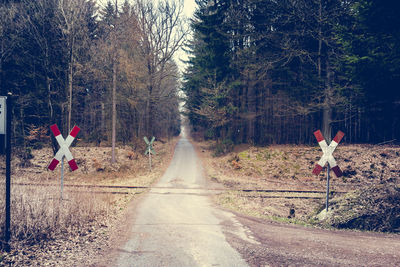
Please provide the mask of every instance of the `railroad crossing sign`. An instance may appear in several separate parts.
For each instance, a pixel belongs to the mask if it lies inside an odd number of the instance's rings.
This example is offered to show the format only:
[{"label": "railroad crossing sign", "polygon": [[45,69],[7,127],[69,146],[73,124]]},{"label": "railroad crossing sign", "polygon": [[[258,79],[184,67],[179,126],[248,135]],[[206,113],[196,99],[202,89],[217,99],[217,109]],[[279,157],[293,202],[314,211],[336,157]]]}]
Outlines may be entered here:
[{"label": "railroad crossing sign", "polygon": [[150,153],[154,155],[156,154],[155,150],[153,148],[153,143],[155,139],[154,135],[151,140],[150,142],[147,137],[144,137],[144,141],[146,142],[147,146],[145,153],[145,155],[150,154]]},{"label": "railroad crossing sign", "polygon": [[323,156],[321,158],[318,162],[313,170],[313,174],[318,175],[321,171],[327,161],[335,174],[337,178],[338,177],[341,177],[343,174],[341,170],[337,164],[334,157],[332,155],[337,146],[342,139],[344,135],[344,133],[340,131],[339,130],[332,142],[328,146],[320,130],[316,130],[314,134],[323,152]]},{"label": "railroad crossing sign", "polygon": [[144,141],[146,142],[147,146],[145,153],[145,155],[149,154],[149,168],[151,172],[152,167],[151,154],[155,155],[156,153],[154,149],[153,148],[153,143],[155,139],[154,135],[151,140],[150,142],[147,137],[144,137]]},{"label": "railroad crossing sign", "polygon": [[80,128],[76,126],[74,126],[67,138],[64,140],[56,124],[55,124],[50,127],[60,147],[58,151],[54,157],[48,168],[49,169],[53,171],[59,163],[63,158],[65,156],[72,171],[73,171],[79,168],[78,167],[69,149],[70,146],[80,130]]}]

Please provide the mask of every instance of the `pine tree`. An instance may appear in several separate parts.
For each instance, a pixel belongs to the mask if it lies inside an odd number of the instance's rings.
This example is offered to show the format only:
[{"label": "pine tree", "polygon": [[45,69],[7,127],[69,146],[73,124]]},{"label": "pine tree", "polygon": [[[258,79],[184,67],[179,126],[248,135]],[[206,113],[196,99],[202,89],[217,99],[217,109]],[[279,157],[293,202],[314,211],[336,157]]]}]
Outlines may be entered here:
[{"label": "pine tree", "polygon": [[343,28],[340,36],[342,43],[347,47],[348,55],[346,62],[346,75],[350,77],[354,85],[359,87],[360,95],[354,104],[358,106],[361,126],[364,130],[358,133],[359,140],[370,142],[379,142],[397,139],[400,135],[400,91],[398,87],[400,80],[400,31],[399,6],[396,1],[360,0],[362,1],[356,1],[353,7],[353,21],[348,27]]}]

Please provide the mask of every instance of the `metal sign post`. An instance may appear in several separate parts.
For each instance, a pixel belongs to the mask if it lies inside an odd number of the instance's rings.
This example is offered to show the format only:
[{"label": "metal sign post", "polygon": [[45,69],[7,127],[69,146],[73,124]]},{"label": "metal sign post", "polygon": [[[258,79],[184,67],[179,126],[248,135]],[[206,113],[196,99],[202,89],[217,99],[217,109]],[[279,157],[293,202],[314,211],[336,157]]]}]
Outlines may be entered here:
[{"label": "metal sign post", "polygon": [[150,172],[152,170],[152,166],[151,153],[149,153],[149,164]]},{"label": "metal sign post", "polygon": [[50,127],[60,147],[53,159],[48,168],[53,171],[60,162],[61,160],[61,201],[63,197],[64,175],[64,157],[66,158],[70,167],[72,171],[75,171],[78,167],[69,149],[70,146],[80,130],[80,128],[75,125],[66,139],[63,138],[56,124],[55,124]]},{"label": "metal sign post", "polygon": [[151,140],[150,142],[147,138],[148,137],[144,137],[144,140],[147,145],[146,152],[145,150],[145,155],[148,154],[149,156],[149,167],[151,172],[152,169],[151,154],[155,155],[156,153],[152,146],[153,146],[153,143],[155,139],[154,135]]},{"label": "metal sign post", "polygon": [[328,212],[329,206],[329,200],[330,184],[330,165],[328,162],[327,167],[327,184],[326,188],[327,186],[326,197],[326,203],[325,207],[327,212]]},{"label": "metal sign post", "polygon": [[61,188],[60,199],[63,200],[63,195],[64,179],[64,155],[61,160]]},{"label": "metal sign post", "polygon": [[329,147],[320,130],[316,130],[314,134],[323,152],[323,156],[321,158],[315,166],[313,170],[313,174],[318,175],[321,171],[325,164],[328,163],[327,170],[327,184],[326,207],[326,211],[328,211],[329,206],[330,172],[331,168],[337,177],[341,177],[343,174],[341,170],[337,164],[335,158],[333,157],[333,153],[339,143],[343,139],[344,133],[339,130],[335,137],[329,145]]},{"label": "metal sign post", "polygon": [[5,202],[5,228],[4,238],[5,244],[4,249],[9,252],[10,248],[9,242],[11,237],[10,227],[11,223],[11,133],[12,111],[12,101],[11,97],[7,97],[1,96],[0,99],[0,134],[5,134],[6,165]]}]

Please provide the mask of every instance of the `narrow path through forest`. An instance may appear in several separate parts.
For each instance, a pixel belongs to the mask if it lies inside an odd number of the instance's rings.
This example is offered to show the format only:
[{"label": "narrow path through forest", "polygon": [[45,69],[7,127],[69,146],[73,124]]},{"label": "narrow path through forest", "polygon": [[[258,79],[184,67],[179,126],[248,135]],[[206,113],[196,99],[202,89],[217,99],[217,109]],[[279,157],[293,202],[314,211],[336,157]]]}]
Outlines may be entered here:
[{"label": "narrow path through forest", "polygon": [[208,197],[208,191],[204,189],[207,183],[202,173],[200,164],[193,147],[187,139],[183,137],[178,143],[170,166],[159,182],[139,204],[136,210],[135,221],[132,227],[129,239],[120,249],[116,262],[116,266],[246,266],[246,262],[237,251],[233,249],[226,239],[224,231],[226,224],[236,234],[246,236],[242,226],[237,222],[232,214],[222,211],[214,206]]}]

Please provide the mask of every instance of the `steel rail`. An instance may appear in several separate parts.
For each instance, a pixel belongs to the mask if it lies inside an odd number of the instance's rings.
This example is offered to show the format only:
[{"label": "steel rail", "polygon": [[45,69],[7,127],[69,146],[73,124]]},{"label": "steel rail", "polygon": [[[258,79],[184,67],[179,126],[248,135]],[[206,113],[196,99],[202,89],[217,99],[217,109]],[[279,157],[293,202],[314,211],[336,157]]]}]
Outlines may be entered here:
[{"label": "steel rail", "polygon": [[[268,189],[245,189],[223,188],[202,188],[198,187],[194,188],[186,188],[168,187],[146,186],[133,186],[111,185],[96,185],[88,184],[90,185],[80,184],[65,184],[64,187],[88,188],[106,188],[129,189],[163,189],[186,190],[199,190],[222,191],[234,191],[251,192],[274,193],[308,193],[312,194],[325,193],[325,191],[311,190],[302,190]],[[59,184],[30,183],[13,183],[13,185],[30,186],[59,186]],[[338,194],[344,194],[348,192],[343,191],[333,191],[333,193]]]},{"label": "steel rail", "polygon": [[318,197],[300,196],[249,196],[247,195],[242,197],[253,198],[260,198],[265,199],[263,198],[276,199],[323,199],[324,197],[325,196]]}]

